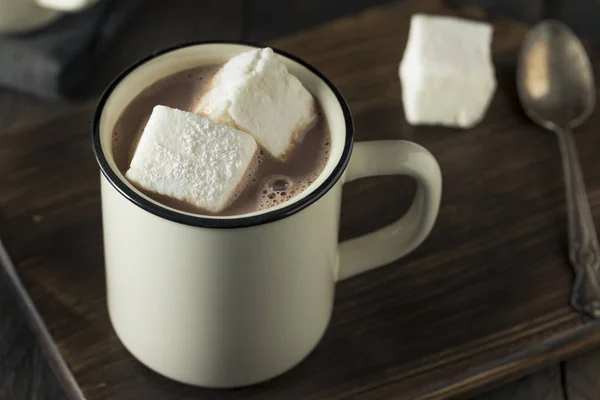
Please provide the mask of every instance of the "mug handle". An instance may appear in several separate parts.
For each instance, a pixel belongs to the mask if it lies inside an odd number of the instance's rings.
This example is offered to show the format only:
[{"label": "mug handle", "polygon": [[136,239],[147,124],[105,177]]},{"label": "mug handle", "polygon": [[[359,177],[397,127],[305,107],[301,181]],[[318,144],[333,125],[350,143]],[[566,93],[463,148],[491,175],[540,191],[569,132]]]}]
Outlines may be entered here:
[{"label": "mug handle", "polygon": [[81,10],[88,7],[97,2],[97,0],[36,0],[39,6],[64,12],[73,12]]},{"label": "mug handle", "polygon": [[340,243],[337,277],[338,281],[390,263],[409,253],[422,243],[431,231],[438,213],[441,199],[442,183],[440,168],[434,156],[424,148],[412,142],[396,140],[383,140],[385,141],[362,142],[356,143],[345,176],[344,183],[365,177],[392,175],[407,175],[417,180],[417,190],[411,206],[404,216],[391,224],[373,232]]}]

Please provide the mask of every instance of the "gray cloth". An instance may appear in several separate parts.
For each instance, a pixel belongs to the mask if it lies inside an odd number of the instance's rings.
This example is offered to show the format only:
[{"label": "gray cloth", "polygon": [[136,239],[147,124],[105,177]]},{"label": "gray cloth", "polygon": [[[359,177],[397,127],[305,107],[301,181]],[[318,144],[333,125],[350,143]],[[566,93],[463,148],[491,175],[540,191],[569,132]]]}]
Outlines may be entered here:
[{"label": "gray cloth", "polygon": [[92,7],[77,13],[64,15],[52,24],[35,31],[22,34],[8,35],[0,35],[0,85],[27,92],[46,98],[65,98],[79,86],[85,83],[86,73],[101,54],[103,49],[116,34],[142,0],[102,0]]}]

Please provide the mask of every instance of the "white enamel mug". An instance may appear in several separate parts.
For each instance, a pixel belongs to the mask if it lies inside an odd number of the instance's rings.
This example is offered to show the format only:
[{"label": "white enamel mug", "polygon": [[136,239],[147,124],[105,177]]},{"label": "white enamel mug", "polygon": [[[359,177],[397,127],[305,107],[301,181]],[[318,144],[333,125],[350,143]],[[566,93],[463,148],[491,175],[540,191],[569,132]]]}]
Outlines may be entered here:
[{"label": "white enamel mug", "polygon": [[74,12],[79,11],[95,3],[98,0],[0,0],[0,33],[19,33],[41,27],[55,20],[66,12]]},{"label": "white enamel mug", "polygon": [[[184,213],[161,205],[135,189],[116,168],[111,152],[111,136],[117,119],[125,107],[144,89],[167,75],[197,66],[220,63],[254,46],[240,43],[207,42],[183,45],[154,54],[129,68],[109,86],[99,102],[93,124],[93,146],[101,171],[101,188],[108,308],[113,327],[125,347],[141,362],[158,373],[182,382],[209,387],[237,387],[257,383],[279,375],[297,364],[311,352],[325,332],[331,315],[336,282],[394,261],[416,248],[430,232],[437,216],[441,194],[441,176],[439,167],[433,156],[419,145],[404,141],[385,141],[354,143],[353,124],[348,106],[337,89],[312,66],[286,53],[275,50],[289,69],[318,100],[326,116],[331,132],[330,158],[319,178],[304,192],[288,202],[264,211],[231,217],[212,217]],[[338,244],[338,235],[343,183],[357,179],[377,175],[409,175],[418,182],[415,200],[406,215],[384,229]]]}]

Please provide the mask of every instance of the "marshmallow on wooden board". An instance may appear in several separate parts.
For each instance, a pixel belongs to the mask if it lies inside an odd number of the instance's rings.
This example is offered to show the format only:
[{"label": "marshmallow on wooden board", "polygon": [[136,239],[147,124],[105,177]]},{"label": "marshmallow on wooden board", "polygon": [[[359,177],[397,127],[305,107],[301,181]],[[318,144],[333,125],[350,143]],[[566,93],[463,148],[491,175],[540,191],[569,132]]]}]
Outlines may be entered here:
[{"label": "marshmallow on wooden board", "polygon": [[399,69],[399,73],[402,84],[402,98],[407,121],[412,124],[429,124],[468,128],[473,126],[482,119],[488,107],[496,87],[495,73],[491,57],[491,45],[493,28],[490,24],[449,17],[414,14],[411,19],[409,37]]},{"label": "marshmallow on wooden board", "polygon": [[295,76],[289,73],[286,66],[270,48],[247,51],[232,58],[219,70],[213,79],[211,88],[201,99],[194,111],[210,118],[216,122],[229,125],[252,134],[257,142],[274,157],[284,160],[299,138],[316,120],[316,110],[313,97]]},{"label": "marshmallow on wooden board", "polygon": [[211,212],[221,212],[235,199],[253,161],[258,145],[251,135],[228,126],[218,124],[205,117],[196,114],[159,105],[155,107],[145,127],[125,177],[133,183],[144,189],[186,202]]}]

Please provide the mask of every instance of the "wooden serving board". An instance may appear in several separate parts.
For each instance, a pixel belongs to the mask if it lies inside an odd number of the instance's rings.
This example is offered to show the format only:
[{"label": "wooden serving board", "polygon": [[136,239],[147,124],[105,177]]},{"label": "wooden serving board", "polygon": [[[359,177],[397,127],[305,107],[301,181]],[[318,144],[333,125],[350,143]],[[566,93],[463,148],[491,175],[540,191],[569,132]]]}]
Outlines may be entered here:
[{"label": "wooden serving board", "polygon": [[[439,219],[429,239],[411,255],[395,263],[338,284],[331,327],[318,347],[305,361],[285,375],[262,384],[237,390],[216,391],[182,385],[157,375],[133,359],[116,338],[108,319],[105,302],[98,170],[90,148],[89,130],[92,107],[86,107],[39,127],[0,136],[0,234],[44,320],[88,399],[235,399],[241,398],[322,399],[358,398],[375,399],[435,399],[466,396],[573,355],[600,344],[600,321],[584,321],[568,304],[573,274],[567,259],[563,182],[556,138],[530,123],[519,109],[515,91],[514,72],[517,50],[527,27],[508,20],[495,20],[494,52],[499,86],[485,120],[473,129],[464,131],[433,127],[411,127],[404,122],[397,70],[407,36],[410,15],[416,11],[487,18],[475,10],[453,9],[438,1],[428,0],[371,10],[270,44],[306,59],[333,80],[347,99],[354,115],[358,140],[411,139],[427,147],[438,159],[443,173],[444,189]],[[400,178],[380,178],[354,182],[345,187],[341,239],[368,232],[397,218],[406,208],[415,189],[411,181]],[[597,113],[575,133],[593,213],[600,223],[600,162],[598,158],[600,117]],[[596,71],[600,77],[600,58],[590,49]]]}]

